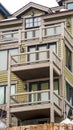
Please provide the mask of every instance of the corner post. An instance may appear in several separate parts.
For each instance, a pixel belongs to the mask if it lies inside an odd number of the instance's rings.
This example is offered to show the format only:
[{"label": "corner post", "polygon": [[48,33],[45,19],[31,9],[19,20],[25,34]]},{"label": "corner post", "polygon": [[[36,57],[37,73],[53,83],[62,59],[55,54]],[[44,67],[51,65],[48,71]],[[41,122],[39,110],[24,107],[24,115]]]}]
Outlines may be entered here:
[{"label": "corner post", "polygon": [[11,87],[11,66],[10,68],[11,61],[11,57],[9,52],[9,58],[8,71],[8,80],[7,93],[7,127],[9,127],[10,123],[10,99]]},{"label": "corner post", "polygon": [[54,123],[54,100],[53,95],[54,97],[53,90],[53,53],[51,49],[50,50],[50,100],[51,104],[50,111],[50,122],[53,123]]}]

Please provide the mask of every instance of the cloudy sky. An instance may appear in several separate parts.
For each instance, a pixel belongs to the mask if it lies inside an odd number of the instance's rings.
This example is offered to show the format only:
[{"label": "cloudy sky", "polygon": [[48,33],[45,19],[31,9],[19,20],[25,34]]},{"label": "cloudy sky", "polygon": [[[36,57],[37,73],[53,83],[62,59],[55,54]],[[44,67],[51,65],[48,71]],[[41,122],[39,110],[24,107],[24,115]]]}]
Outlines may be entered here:
[{"label": "cloudy sky", "polygon": [[0,0],[0,3],[2,3],[2,6],[3,4],[10,13],[14,13],[15,11],[19,9],[25,5],[30,2],[34,2],[45,6],[52,7],[57,6],[57,4],[56,0]]}]

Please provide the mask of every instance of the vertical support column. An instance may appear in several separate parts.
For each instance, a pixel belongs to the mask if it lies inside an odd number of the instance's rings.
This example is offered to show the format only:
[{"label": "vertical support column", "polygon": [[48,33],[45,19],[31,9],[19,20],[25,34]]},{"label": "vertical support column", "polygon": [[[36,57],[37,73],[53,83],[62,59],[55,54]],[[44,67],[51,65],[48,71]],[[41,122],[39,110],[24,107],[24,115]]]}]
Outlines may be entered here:
[{"label": "vertical support column", "polygon": [[53,123],[54,121],[54,101],[53,88],[53,54],[51,48],[50,51],[50,99],[51,103],[50,114],[50,122]]},{"label": "vertical support column", "polygon": [[21,39],[22,35],[21,37],[22,33],[21,35],[21,30],[18,31],[19,35],[18,37],[18,41],[19,47],[21,44]]},{"label": "vertical support column", "polygon": [[42,38],[43,30],[41,25],[40,27],[40,28],[39,32],[40,30],[39,34],[40,32],[39,37],[39,41],[42,42]]},{"label": "vertical support column", "polygon": [[64,37],[64,23],[61,23],[61,33],[63,39]]},{"label": "vertical support column", "polygon": [[9,127],[10,123],[10,99],[11,87],[11,73],[10,75],[11,67],[10,69],[11,59],[10,55],[9,53],[9,58],[8,71],[8,81],[7,94],[8,98],[7,96],[7,127]]}]

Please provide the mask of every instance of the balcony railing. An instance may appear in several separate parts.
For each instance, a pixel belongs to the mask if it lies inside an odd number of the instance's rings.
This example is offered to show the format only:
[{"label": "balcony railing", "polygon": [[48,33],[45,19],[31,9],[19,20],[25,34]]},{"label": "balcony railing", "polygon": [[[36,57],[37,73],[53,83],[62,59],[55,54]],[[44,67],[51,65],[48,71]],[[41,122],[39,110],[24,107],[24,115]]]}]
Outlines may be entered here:
[{"label": "balcony railing", "polygon": [[8,32],[0,34],[0,43],[11,41],[18,41],[18,31],[13,31],[15,32]]},{"label": "balcony railing", "polygon": [[[10,106],[13,107],[29,106],[32,105],[32,106],[36,105],[45,104],[50,104],[51,103],[50,94],[50,89],[48,89],[46,90],[34,91],[21,93],[17,93],[13,95],[10,96],[10,101],[12,101],[13,99],[13,101]],[[53,101],[53,103],[55,103],[58,107],[58,108],[62,109],[62,102],[63,104],[62,99],[58,94],[57,95],[54,91],[53,93],[53,97],[55,97]]]},{"label": "balcony railing", "polygon": [[[64,118],[67,118],[67,117],[71,118],[73,120],[73,115],[71,113],[72,113],[73,110],[73,105],[67,100],[66,99],[64,100],[64,113],[65,115],[64,115],[65,117]],[[71,114],[71,115],[70,115]]]},{"label": "balcony railing", "polygon": [[26,30],[22,30],[10,32],[1,33],[0,36],[0,43],[4,43],[2,42],[6,43],[5,42],[7,43],[8,41],[10,42],[13,41],[11,42],[15,41],[18,41],[20,43],[27,40],[32,39],[30,40],[37,39],[41,40],[41,39],[49,37],[50,38],[56,36],[57,36],[61,37],[62,35],[62,28],[61,24],[57,24],[59,25],[45,26],[43,26],[42,28],[42,26],[39,28],[30,29]]},{"label": "balcony railing", "polygon": [[[61,59],[57,56],[57,54],[53,52],[51,51],[53,50],[46,49],[44,50],[36,51],[32,52],[20,53],[17,55],[12,55],[11,58],[11,67],[18,66],[18,65],[21,66],[19,65],[26,66],[36,64],[50,62],[51,59],[53,63],[60,71],[62,68],[62,63]],[[51,52],[52,52],[52,56],[51,57]],[[33,59],[32,57],[33,55]]]}]

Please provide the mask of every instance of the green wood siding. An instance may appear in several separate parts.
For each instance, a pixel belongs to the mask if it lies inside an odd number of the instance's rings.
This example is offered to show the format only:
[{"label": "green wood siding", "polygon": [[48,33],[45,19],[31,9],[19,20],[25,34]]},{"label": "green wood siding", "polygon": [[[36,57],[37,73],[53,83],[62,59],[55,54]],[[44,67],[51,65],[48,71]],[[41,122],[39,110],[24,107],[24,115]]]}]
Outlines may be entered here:
[{"label": "green wood siding", "polygon": [[68,81],[72,84],[73,84],[73,73],[71,72],[66,68],[64,70],[65,79],[66,77]]},{"label": "green wood siding", "polygon": [[31,9],[24,14],[26,16],[32,15],[32,13],[33,11],[35,16],[35,14],[39,14],[43,12],[43,11],[33,8]]}]

